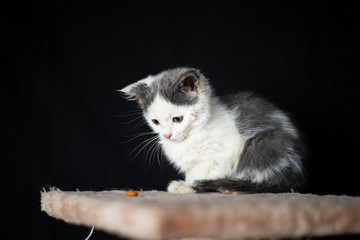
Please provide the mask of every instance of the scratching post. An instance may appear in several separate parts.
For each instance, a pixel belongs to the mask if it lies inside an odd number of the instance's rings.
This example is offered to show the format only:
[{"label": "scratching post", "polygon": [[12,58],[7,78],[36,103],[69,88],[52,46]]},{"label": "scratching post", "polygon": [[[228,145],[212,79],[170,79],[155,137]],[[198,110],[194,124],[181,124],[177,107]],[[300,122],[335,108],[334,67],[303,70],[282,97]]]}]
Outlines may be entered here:
[{"label": "scratching post", "polygon": [[158,191],[144,191],[133,197],[127,196],[124,191],[80,192],[66,192],[58,190],[53,190],[48,192],[41,192],[41,209],[54,218],[61,219],[69,223],[87,226],[123,237],[138,239],[170,239],[193,238],[227,239],[292,238],[311,236],[321,236],[360,233],[360,198],[356,197],[327,195],[323,196],[308,194],[288,193],[278,194],[222,194],[218,193],[198,194],[175,194]]}]

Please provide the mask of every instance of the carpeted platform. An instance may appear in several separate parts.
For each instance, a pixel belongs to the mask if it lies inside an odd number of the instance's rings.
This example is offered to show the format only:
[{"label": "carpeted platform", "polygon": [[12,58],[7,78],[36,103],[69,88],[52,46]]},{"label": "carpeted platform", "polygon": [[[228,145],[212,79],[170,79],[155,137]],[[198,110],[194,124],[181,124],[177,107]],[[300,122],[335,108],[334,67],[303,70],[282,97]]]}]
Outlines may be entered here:
[{"label": "carpeted platform", "polygon": [[66,192],[58,190],[54,190],[41,193],[41,209],[51,216],[68,222],[87,226],[123,237],[138,239],[168,239],[191,238],[230,239],[293,238],[308,236],[321,236],[360,233],[360,197],[336,196],[331,195],[323,196],[293,193],[277,194],[222,194],[218,193],[204,194],[189,194],[181,195],[164,192],[154,191],[139,192],[137,197],[127,197],[124,191],[80,192]]}]

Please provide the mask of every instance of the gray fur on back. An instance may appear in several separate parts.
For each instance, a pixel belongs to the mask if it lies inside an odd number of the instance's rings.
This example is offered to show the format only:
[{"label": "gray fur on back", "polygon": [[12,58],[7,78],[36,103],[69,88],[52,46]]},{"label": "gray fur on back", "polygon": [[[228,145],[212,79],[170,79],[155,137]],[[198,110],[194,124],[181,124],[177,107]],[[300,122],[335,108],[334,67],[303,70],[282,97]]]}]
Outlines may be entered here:
[{"label": "gray fur on back", "polygon": [[303,159],[305,154],[304,147],[301,141],[297,130],[286,114],[271,103],[248,92],[232,95],[224,98],[224,102],[229,108],[238,112],[237,121],[238,130],[246,139],[245,147],[241,155],[238,167],[238,171],[243,180],[254,181],[253,177],[256,173],[266,171],[272,174],[264,177],[264,181],[276,185],[282,185],[289,188],[296,189],[301,189],[305,181]]}]

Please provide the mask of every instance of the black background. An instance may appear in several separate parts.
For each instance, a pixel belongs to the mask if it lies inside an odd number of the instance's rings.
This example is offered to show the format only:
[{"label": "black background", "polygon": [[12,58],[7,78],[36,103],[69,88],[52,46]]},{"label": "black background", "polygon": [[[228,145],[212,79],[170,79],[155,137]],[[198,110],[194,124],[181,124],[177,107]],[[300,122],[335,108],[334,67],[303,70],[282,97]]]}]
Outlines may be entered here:
[{"label": "black background", "polygon": [[[49,217],[40,211],[40,190],[52,186],[71,191],[124,189],[165,190],[167,182],[180,176],[165,162],[146,160],[143,154],[126,156],[147,137],[140,137],[128,142],[132,135],[149,130],[146,126],[137,126],[138,121],[126,124],[134,118],[126,115],[138,106],[134,103],[126,102],[116,90],[147,76],[172,67],[183,66],[198,67],[208,76],[219,95],[244,90],[252,90],[270,100],[291,114],[305,135],[310,152],[311,166],[309,173],[310,192],[317,194],[335,194],[360,195],[358,171],[359,101],[358,72],[359,60],[358,13],[355,6],[331,2],[306,4],[272,3],[210,3],[195,5],[190,2],[182,2],[160,5],[148,4],[102,4],[92,5],[86,2],[71,5],[49,4],[6,5],[2,7],[1,81],[3,144],[1,153],[3,181],[7,214],[6,232],[15,238],[38,239],[84,239],[90,228],[74,226]],[[92,239],[115,239],[117,238],[96,230]]]}]

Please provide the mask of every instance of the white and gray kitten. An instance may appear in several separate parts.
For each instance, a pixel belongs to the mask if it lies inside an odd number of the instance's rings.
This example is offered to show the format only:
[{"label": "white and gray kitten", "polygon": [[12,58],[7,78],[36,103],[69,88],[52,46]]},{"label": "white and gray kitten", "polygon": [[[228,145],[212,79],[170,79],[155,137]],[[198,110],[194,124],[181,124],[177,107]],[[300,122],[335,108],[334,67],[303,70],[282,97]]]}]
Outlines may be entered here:
[{"label": "white and gray kitten", "polygon": [[272,104],[250,93],[241,93],[221,99],[214,94],[208,80],[199,70],[191,68],[177,68],[162,72],[156,75],[151,75],[120,90],[130,100],[137,100],[143,110],[144,117],[150,126],[160,137],[160,143],[169,161],[181,172],[185,174],[185,181],[172,181],[167,188],[169,192],[184,193],[221,191],[235,191],[251,193],[268,192],[280,192],[301,191],[305,184],[304,163],[304,148],[299,136],[298,130],[294,126],[287,115]]}]

